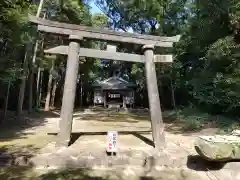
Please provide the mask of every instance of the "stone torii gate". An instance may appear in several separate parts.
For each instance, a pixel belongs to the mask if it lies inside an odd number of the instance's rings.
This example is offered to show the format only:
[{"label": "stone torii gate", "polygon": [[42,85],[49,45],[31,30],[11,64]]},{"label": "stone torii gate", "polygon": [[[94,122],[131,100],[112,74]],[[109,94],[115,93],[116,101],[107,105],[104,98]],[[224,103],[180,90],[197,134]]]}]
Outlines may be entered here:
[{"label": "stone torii gate", "polygon": [[[69,55],[68,56],[63,96],[61,111],[57,144],[61,146],[68,146],[70,140],[72,128],[73,114],[76,89],[76,84],[79,66],[79,57],[88,57],[113,60],[145,63],[146,74],[149,102],[151,122],[153,140],[156,149],[163,148],[165,144],[164,127],[162,116],[156,75],[155,62],[165,63],[166,62],[172,62],[172,55],[154,55],[154,47],[165,47],[169,48],[172,47],[173,43],[179,41],[180,37],[179,35],[172,37],[163,37],[147,35],[141,35],[129,33],[122,33],[104,29],[96,29],[89,27],[58,22],[54,21],[46,20],[31,16],[29,21],[38,25],[38,31],[48,33],[56,34],[64,36],[68,36],[70,41],[69,46],[59,46],[45,51],[44,53]],[[119,42],[137,44],[142,45],[143,55],[116,52],[116,46],[108,45],[107,50],[106,51],[102,50],[83,48],[80,47],[80,42],[84,39],[102,40],[109,42]]]}]

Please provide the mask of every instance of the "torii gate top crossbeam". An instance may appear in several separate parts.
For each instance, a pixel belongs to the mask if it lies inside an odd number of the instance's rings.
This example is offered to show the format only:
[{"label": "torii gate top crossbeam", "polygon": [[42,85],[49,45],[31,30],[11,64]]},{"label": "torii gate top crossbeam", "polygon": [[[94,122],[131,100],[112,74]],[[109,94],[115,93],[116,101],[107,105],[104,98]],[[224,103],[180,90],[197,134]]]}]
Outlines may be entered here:
[{"label": "torii gate top crossbeam", "polygon": [[172,47],[173,42],[178,42],[180,38],[180,35],[175,36],[171,37],[165,37],[148,35],[144,35],[129,33],[117,32],[112,30],[95,28],[79,25],[70,24],[53,21],[41,19],[34,16],[30,16],[29,18],[31,23],[38,24],[38,30],[42,32],[58,34],[63,35],[69,35],[67,36],[73,35],[85,38],[103,40],[117,42],[122,42],[129,43],[138,44],[142,45],[149,44],[153,45],[157,47]]}]

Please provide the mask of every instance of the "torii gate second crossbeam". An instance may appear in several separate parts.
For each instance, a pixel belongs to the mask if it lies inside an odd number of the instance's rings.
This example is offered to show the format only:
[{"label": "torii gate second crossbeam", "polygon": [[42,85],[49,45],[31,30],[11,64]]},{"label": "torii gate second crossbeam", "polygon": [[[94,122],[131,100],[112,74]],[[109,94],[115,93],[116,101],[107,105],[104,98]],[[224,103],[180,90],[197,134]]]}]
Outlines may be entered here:
[{"label": "torii gate second crossbeam", "polygon": [[[128,61],[145,63],[147,84],[151,120],[152,132],[155,148],[159,149],[165,147],[164,126],[162,116],[156,75],[155,62],[172,62],[172,55],[154,55],[154,47],[172,47],[173,43],[179,41],[180,36],[168,37],[164,37],[144,35],[138,35],[130,33],[121,33],[110,30],[95,29],[90,27],[75,25],[40,19],[35,17],[30,17],[31,22],[38,25],[38,30],[42,32],[57,34],[64,36],[68,36],[70,40],[69,46],[60,46],[45,51],[44,53],[68,55],[67,65],[61,112],[58,138],[57,145],[66,146],[69,144],[72,128],[73,113],[76,89],[76,84],[79,66],[79,56],[102,58],[116,60]],[[80,42],[84,39],[92,39],[103,40],[109,42],[123,42],[143,45],[143,55],[121,53],[114,51],[104,51],[84,48],[80,48]]]}]

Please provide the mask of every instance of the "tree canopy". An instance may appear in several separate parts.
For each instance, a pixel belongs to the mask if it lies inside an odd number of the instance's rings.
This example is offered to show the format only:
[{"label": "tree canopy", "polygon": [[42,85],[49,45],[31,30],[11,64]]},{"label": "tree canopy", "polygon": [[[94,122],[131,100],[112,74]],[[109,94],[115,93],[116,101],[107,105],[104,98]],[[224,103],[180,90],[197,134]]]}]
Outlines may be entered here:
[{"label": "tree canopy", "polygon": [[[171,51],[174,55],[174,62],[170,65],[157,65],[157,72],[160,94],[163,107],[168,108],[175,106],[187,106],[192,105],[201,108],[210,113],[224,113],[230,115],[239,115],[240,105],[240,30],[240,0],[203,0],[199,1],[181,0],[177,1],[167,0],[95,0],[82,1],[76,0],[45,0],[41,15],[42,18],[77,24],[81,24],[101,28],[110,28],[119,31],[132,31],[136,33],[166,36],[181,34],[181,38]],[[2,0],[0,4],[0,50],[0,80],[3,87],[10,81],[13,87],[18,87],[23,74],[23,65],[27,43],[34,44],[36,37],[42,42],[42,47],[39,47],[37,56],[38,64],[42,64],[45,74],[52,68],[57,72],[57,98],[61,99],[66,60],[66,57],[52,57],[44,56],[42,52],[43,48],[68,43],[64,38],[51,35],[43,35],[35,36],[36,28],[28,23],[28,15],[36,13],[38,1]],[[117,71],[121,72],[122,77],[138,84],[138,105],[148,106],[147,92],[145,78],[145,70],[143,64],[122,63],[97,59],[89,59],[81,64],[79,75],[79,86],[81,90],[80,105],[86,105],[91,102],[90,86],[94,81],[107,78]],[[118,44],[119,51],[126,52],[137,52],[140,48],[127,44]],[[103,49],[107,43],[89,41],[84,46]],[[90,5],[92,1],[102,10],[101,14],[92,15]],[[47,93],[48,75],[44,75],[43,80],[43,98]],[[163,53],[168,50],[160,49],[157,53]],[[53,68],[51,59],[55,59],[55,64]],[[27,61],[31,60],[32,55],[30,54]],[[17,94],[17,91],[11,91],[12,94]]]}]

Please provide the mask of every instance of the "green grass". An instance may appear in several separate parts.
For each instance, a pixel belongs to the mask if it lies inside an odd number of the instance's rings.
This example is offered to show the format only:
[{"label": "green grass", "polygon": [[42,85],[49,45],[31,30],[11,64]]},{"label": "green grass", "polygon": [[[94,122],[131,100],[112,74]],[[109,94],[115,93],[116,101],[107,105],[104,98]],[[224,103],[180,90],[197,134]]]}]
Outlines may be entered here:
[{"label": "green grass", "polygon": [[225,133],[223,134],[229,133],[236,129],[240,128],[240,120],[222,116],[218,115],[212,115],[205,112],[203,112],[195,108],[183,108],[185,109],[180,109],[173,111],[167,111],[163,114],[165,119],[171,120],[174,123],[181,123],[182,125],[182,130],[187,131],[198,131],[205,128],[217,128],[219,129],[219,133]]}]

